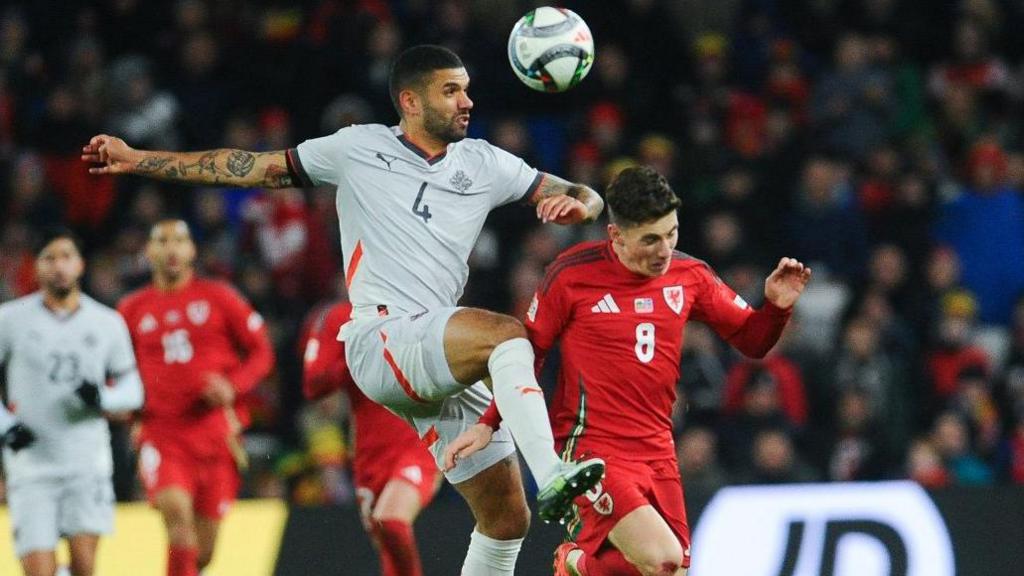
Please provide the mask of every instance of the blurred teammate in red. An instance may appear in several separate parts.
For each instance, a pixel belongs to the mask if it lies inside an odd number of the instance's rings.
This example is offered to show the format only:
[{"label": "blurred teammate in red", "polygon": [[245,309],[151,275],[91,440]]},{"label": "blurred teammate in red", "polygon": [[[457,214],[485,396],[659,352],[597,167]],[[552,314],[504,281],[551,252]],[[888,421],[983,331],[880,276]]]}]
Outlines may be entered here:
[{"label": "blurred teammate in red", "polygon": [[383,576],[422,576],[422,567],[411,526],[421,510],[431,501],[440,485],[439,473],[433,456],[410,425],[385,408],[368,399],[355,384],[346,361],[344,343],[336,340],[341,326],[350,319],[352,304],[341,302],[328,307],[314,310],[307,321],[309,336],[305,343],[303,389],[306,399],[315,400],[342,389],[348,396],[352,414],[355,445],[354,467],[357,498],[363,523],[379,554]]},{"label": "blurred teammate in red", "polygon": [[197,251],[185,222],[166,219],[154,225],[145,251],[153,272],[153,283],[125,297],[118,307],[129,328],[145,390],[145,401],[141,422],[139,471],[151,503],[162,513],[169,540],[167,576],[196,576],[212,559],[219,523],[235,499],[240,482],[240,469],[247,465],[240,437],[247,414],[239,400],[269,373],[275,360],[262,318],[229,284],[195,277],[193,265]]},{"label": "blurred teammate in red", "polygon": [[[669,576],[684,575],[690,563],[690,537],[673,440],[671,414],[676,395],[684,326],[689,319],[705,322],[733,346],[748,356],[763,357],[775,344],[810,276],[810,270],[794,259],[784,257],[765,282],[765,305],[756,311],[716,276],[706,263],[674,250],[678,237],[678,199],[664,178],[648,166],[624,170],[606,192],[610,240],[583,243],[567,250],[550,265],[527,315],[526,325],[539,365],[550,348],[560,341],[562,361],[557,390],[550,410],[557,445],[565,458],[601,457],[607,464],[605,480],[577,500],[574,516],[568,525],[569,539],[555,551],[555,576],[648,575]],[[493,405],[481,421],[448,449],[446,465],[486,444],[498,417]]]}]

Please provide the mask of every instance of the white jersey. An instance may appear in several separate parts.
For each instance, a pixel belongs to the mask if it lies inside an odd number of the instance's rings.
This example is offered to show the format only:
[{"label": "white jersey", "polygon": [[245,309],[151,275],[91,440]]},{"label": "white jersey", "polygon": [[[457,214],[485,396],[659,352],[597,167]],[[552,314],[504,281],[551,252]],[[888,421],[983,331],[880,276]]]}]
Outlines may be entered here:
[{"label": "white jersey", "polygon": [[[100,385],[102,408],[113,411],[130,410],[141,406],[142,392],[128,330],[119,313],[82,294],[78,310],[66,315],[56,314],[44,305],[41,292],[0,305],[0,364],[6,364],[8,413],[1,415],[7,420],[13,419],[23,424],[36,435],[36,442],[17,452],[5,448],[3,462],[8,481],[13,483],[46,477],[94,474],[108,476],[113,472],[108,424],[102,415],[84,405],[74,391],[84,380]],[[116,379],[116,391],[104,385],[108,378]]]},{"label": "white jersey", "polygon": [[457,305],[469,276],[468,259],[490,210],[502,205],[529,198],[540,185],[541,174],[521,159],[480,139],[466,139],[449,145],[444,153],[431,157],[407,140],[399,128],[376,124],[350,126],[328,136],[305,141],[289,153],[289,159],[305,185],[336,185],[336,199],[349,295],[355,318],[378,315],[378,306],[386,306],[389,314],[413,314]]}]

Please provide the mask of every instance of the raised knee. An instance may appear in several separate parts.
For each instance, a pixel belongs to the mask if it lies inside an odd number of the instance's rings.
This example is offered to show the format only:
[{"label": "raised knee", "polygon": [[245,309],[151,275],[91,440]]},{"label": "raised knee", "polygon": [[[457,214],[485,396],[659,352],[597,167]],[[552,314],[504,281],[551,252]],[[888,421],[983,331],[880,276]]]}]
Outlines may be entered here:
[{"label": "raised knee", "polygon": [[519,320],[511,316],[500,314],[493,314],[491,325],[488,331],[492,339],[495,346],[503,342],[516,338],[527,338],[527,333],[525,327]]},{"label": "raised knee", "polygon": [[648,550],[634,563],[640,572],[645,576],[675,576],[682,568],[682,549],[678,546],[668,546]]}]

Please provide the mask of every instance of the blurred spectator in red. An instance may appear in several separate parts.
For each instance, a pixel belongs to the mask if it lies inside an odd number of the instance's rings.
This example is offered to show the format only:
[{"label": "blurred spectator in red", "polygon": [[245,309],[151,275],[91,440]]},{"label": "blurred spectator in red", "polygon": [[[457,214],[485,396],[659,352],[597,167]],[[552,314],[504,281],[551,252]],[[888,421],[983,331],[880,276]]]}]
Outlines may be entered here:
[{"label": "blurred spectator in red", "polygon": [[783,354],[774,350],[762,360],[743,359],[732,367],[727,373],[722,411],[727,416],[736,415],[744,406],[747,387],[753,385],[761,378],[770,378],[774,383],[779,405],[792,429],[799,429],[807,423],[808,409],[803,377],[800,368]]},{"label": "blurred spectator in red", "polygon": [[914,440],[911,444],[907,455],[906,471],[909,479],[913,480],[925,488],[933,489],[947,487],[951,482],[950,472],[946,467],[934,443],[927,438],[923,437]]},{"label": "blurred spectator in red", "polygon": [[986,351],[973,342],[973,321],[976,305],[973,298],[969,294],[962,292],[952,292],[943,298],[943,315],[937,326],[936,341],[927,353],[927,366],[932,392],[938,403],[948,399],[956,392],[957,379],[959,375],[968,369],[979,369],[987,374],[991,369],[990,360]]}]

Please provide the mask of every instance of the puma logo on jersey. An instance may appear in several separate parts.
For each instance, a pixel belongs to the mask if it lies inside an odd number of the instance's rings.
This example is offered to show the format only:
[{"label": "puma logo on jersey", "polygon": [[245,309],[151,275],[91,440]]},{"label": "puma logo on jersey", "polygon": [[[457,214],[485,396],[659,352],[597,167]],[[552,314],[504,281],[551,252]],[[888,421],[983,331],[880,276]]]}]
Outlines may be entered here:
[{"label": "puma logo on jersey", "polygon": [[598,303],[591,308],[592,312],[597,313],[620,313],[620,310],[610,293],[606,293]]},{"label": "puma logo on jersey", "polygon": [[380,160],[385,163],[389,171],[391,170],[391,163],[398,158],[394,156],[386,156],[379,152],[376,153],[376,158]]},{"label": "puma logo on jersey", "polygon": [[534,393],[543,394],[542,388],[537,387],[521,386],[517,386],[517,390],[519,390],[521,394],[525,396],[530,393]]}]

